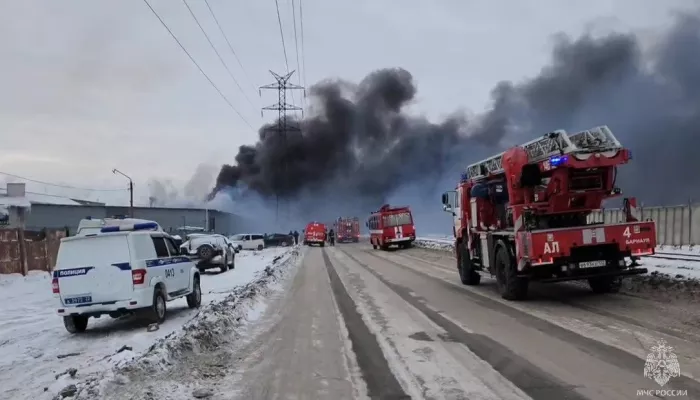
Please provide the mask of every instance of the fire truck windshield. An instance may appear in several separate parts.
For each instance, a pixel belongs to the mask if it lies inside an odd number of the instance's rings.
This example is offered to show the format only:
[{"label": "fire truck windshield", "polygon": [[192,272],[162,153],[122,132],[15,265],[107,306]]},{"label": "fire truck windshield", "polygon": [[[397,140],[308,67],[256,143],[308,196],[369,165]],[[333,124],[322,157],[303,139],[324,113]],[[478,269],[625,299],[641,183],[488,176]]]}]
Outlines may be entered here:
[{"label": "fire truck windshield", "polygon": [[399,213],[384,215],[383,217],[384,227],[394,226],[398,226],[403,225],[412,224],[412,217],[410,212],[401,212]]}]

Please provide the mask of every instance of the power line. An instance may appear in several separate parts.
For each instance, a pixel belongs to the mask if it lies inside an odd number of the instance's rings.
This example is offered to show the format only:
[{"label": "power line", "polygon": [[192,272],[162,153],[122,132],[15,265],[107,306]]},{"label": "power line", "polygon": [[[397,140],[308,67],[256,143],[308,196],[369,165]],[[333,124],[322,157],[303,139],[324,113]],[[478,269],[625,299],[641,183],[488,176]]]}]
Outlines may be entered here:
[{"label": "power line", "polygon": [[[300,23],[300,27],[302,56],[302,71],[303,75],[302,86],[306,87],[306,75],[305,58],[304,35],[303,13],[303,9],[302,4],[303,0],[299,0]],[[302,75],[300,72],[300,77]]]},{"label": "power line", "polygon": [[287,56],[286,48],[283,31],[281,19],[280,15],[279,6],[278,0],[275,0],[277,15],[282,44],[283,48],[284,56],[285,60],[286,72],[289,73],[288,59]]},{"label": "power line", "polygon": [[253,84],[242,63],[234,49],[227,36],[225,32],[222,28],[210,5],[207,0],[205,0],[205,4],[206,4],[217,26],[225,40],[230,50],[234,56],[251,86],[255,89],[257,89]]},{"label": "power line", "polygon": [[[294,30],[295,50],[296,54],[297,70],[300,71],[299,50],[297,34],[296,12],[295,1],[293,0],[291,2],[292,6],[293,22]],[[301,85],[301,72],[297,76],[298,85]],[[302,106],[305,103],[302,97]]]},{"label": "power line", "polygon": [[[280,13],[278,0],[275,0],[277,16],[283,49],[284,56],[286,69],[286,73],[289,73],[288,56],[287,58],[286,46],[284,37],[283,30]],[[295,101],[293,93],[292,94],[292,100]]]},{"label": "power line", "polygon": [[217,56],[220,61],[236,85],[240,90],[243,95],[252,107],[256,107],[248,97],[236,78],[234,76],[225,62],[211,40],[196,16],[189,5],[186,0],[182,0],[189,12],[209,43],[211,48],[213,49]]},{"label": "power line", "polygon": [[185,53],[202,74],[228,105],[243,121],[251,130],[256,131],[253,127],[233,105],[223,93],[209,77],[203,70],[190,53],[186,49],[160,16],[150,4],[147,0],[143,0],[152,12],[155,15],[171,36]]},{"label": "power line", "polygon": [[32,179],[9,173],[4,172],[0,172],[0,174],[11,177],[23,180],[30,182],[51,186],[70,189],[88,191],[113,192],[120,191],[124,191],[128,190],[127,188],[119,189],[105,189],[85,188],[72,186],[68,185],[58,184]]}]

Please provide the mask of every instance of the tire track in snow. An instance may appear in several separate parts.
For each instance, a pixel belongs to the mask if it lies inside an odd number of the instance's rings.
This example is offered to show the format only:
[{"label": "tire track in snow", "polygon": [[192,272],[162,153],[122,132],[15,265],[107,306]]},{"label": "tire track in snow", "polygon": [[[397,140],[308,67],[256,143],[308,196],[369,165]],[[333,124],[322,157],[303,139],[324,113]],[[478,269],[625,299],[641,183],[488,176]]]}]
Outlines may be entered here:
[{"label": "tire track in snow", "polygon": [[385,399],[410,399],[411,397],[407,395],[392,372],[375,337],[366,325],[358,311],[355,303],[348,293],[330,260],[324,248],[323,251],[323,258],[330,280],[332,289],[339,309],[344,319],[356,358],[366,384],[369,397]]},{"label": "tire track in snow", "polygon": [[420,311],[432,321],[446,331],[451,339],[461,343],[500,373],[533,399],[544,400],[558,400],[562,399],[577,400],[585,400],[585,397],[581,396],[574,391],[575,387],[562,382],[502,345],[483,335],[468,332],[444,316],[427,306],[421,298],[412,296],[410,289],[389,281],[366,264],[344,250],[344,254],[371,273],[378,279],[403,299]]}]

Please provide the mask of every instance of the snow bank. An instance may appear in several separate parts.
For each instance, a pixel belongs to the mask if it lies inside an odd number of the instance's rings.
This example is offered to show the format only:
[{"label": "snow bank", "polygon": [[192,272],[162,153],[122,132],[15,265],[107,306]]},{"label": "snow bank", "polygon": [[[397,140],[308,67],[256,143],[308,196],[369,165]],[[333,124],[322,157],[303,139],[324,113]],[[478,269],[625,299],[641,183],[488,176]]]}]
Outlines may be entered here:
[{"label": "snow bank", "polygon": [[417,237],[414,242],[414,246],[428,249],[446,251],[453,251],[454,247],[454,238],[442,235],[430,235]]},{"label": "snow bank", "polygon": [[[74,381],[69,374],[58,376],[70,368],[75,368],[79,371],[78,378],[101,371],[114,365],[122,365],[129,362],[150,348],[157,341],[172,335],[198,315],[198,310],[189,309],[184,298],[167,303],[168,309],[165,322],[154,332],[146,332],[147,323],[133,318],[112,319],[107,316],[90,320],[87,332],[79,335],[69,334],[65,329],[61,318],[55,314],[57,300],[52,297],[50,275],[45,272],[32,271],[25,277],[18,274],[0,275],[0,389],[0,398],[25,399],[50,399],[50,393],[55,393]],[[222,274],[215,270],[204,273],[201,279],[203,310],[210,304],[222,301],[250,282],[256,280],[258,275],[281,256],[288,257],[292,249],[273,248],[257,252],[240,252],[236,258],[236,268]]]},{"label": "snow bank", "polygon": [[84,400],[100,398],[104,390],[120,386],[128,382],[131,374],[141,376],[159,371],[165,371],[174,366],[176,362],[202,350],[212,350],[224,345],[233,338],[238,337],[236,329],[249,321],[257,319],[262,313],[266,306],[264,297],[274,289],[279,280],[291,273],[293,265],[297,265],[301,254],[299,246],[294,246],[273,257],[262,270],[254,274],[254,279],[229,291],[219,300],[210,302],[201,308],[195,317],[185,323],[180,331],[171,333],[152,344],[144,353],[129,361],[117,363],[113,369],[99,373],[79,376],[82,380],[78,382],[72,380],[76,393],[75,398]]}]

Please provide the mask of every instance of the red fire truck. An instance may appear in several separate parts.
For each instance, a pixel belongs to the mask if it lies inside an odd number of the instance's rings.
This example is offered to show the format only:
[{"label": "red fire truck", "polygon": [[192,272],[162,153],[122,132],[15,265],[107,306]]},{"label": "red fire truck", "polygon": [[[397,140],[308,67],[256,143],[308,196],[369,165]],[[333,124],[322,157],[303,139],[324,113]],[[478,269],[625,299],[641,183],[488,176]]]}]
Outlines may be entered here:
[{"label": "red fire truck", "polygon": [[[501,297],[511,301],[526,298],[529,281],[554,282],[572,280],[587,280],[592,290],[597,293],[618,292],[622,277],[648,272],[646,268],[637,268],[636,258],[654,253],[656,244],[655,222],[638,220],[635,198],[624,199],[625,220],[610,224],[595,222],[590,214],[600,209],[603,200],[622,195],[616,186],[617,166],[629,162],[632,153],[623,147],[606,125],[588,130],[572,134],[559,130],[469,166],[455,191],[446,192],[441,196],[445,211],[452,213],[454,220],[453,229],[458,270],[463,285],[477,285],[481,281],[479,271],[487,271],[496,278]],[[625,257],[633,259],[629,266]]]},{"label": "red fire truck", "polygon": [[327,239],[326,233],[327,229],[325,223],[313,222],[309,222],[304,231],[304,239],[303,244],[309,246],[312,244],[317,244],[323,248]]},{"label": "red fire truck", "polygon": [[339,217],[335,222],[335,229],[337,237],[337,242],[340,243],[355,242],[355,243],[359,242],[360,229],[359,224],[359,217]]},{"label": "red fire truck", "polygon": [[372,213],[366,224],[370,231],[370,240],[374,249],[380,248],[385,251],[392,245],[398,245],[399,248],[410,248],[415,238],[415,229],[410,208],[406,206],[396,207],[385,204],[378,210]]}]

